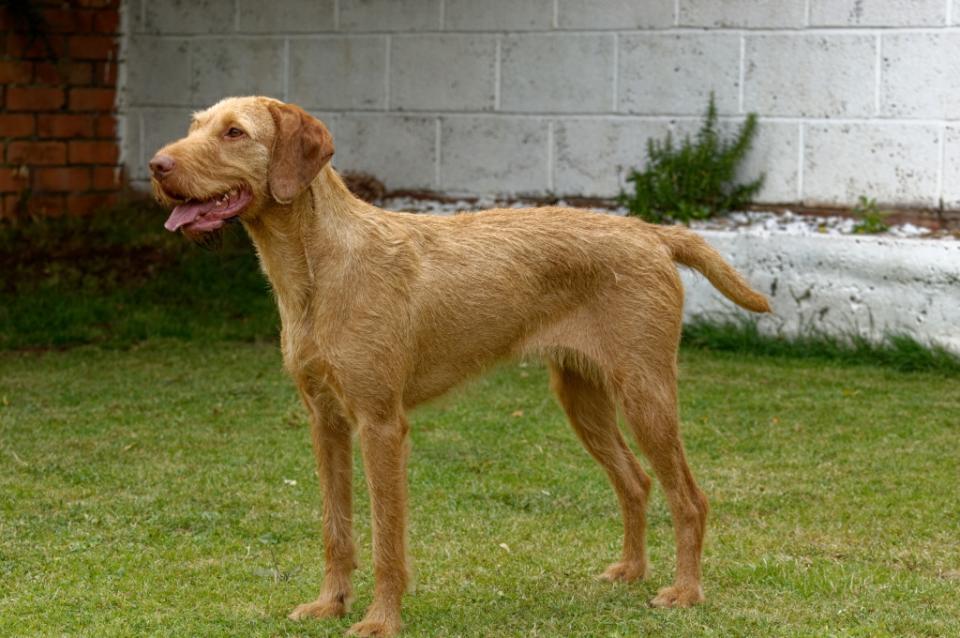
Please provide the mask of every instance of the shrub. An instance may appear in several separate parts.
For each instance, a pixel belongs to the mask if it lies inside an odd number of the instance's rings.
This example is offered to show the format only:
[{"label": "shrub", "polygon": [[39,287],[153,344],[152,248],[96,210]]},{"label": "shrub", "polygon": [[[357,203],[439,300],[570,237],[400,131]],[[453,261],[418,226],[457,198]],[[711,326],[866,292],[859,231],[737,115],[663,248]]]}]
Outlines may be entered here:
[{"label": "shrub", "polygon": [[628,213],[656,223],[677,221],[687,224],[692,220],[703,219],[744,207],[762,186],[763,175],[751,182],[740,184],[736,182],[737,169],[748,152],[756,133],[757,119],[755,113],[749,113],[732,140],[723,140],[717,128],[717,111],[713,94],[711,94],[705,120],[694,140],[687,136],[677,148],[669,132],[663,141],[651,139],[647,143],[648,165],[645,171],[632,170],[626,180],[633,185],[633,193],[622,192],[618,201],[628,209]]}]

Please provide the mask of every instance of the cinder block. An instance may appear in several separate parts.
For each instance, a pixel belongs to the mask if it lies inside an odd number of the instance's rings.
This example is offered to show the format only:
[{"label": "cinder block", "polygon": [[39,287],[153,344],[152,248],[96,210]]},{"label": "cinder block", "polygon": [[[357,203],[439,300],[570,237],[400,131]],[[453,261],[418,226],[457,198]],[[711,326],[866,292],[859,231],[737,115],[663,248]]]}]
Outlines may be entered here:
[{"label": "cinder block", "polygon": [[674,25],[674,0],[647,0],[640,2],[633,0],[558,0],[558,27],[564,29],[612,29],[623,30],[653,28],[666,28]]},{"label": "cinder block", "polygon": [[785,116],[836,117],[868,116],[874,114],[876,47],[875,37],[868,35],[785,35],[747,35],[744,90],[744,109],[766,115]]},{"label": "cinder block", "polygon": [[164,34],[187,34],[226,33],[234,31],[234,22],[235,0],[144,0],[143,28],[147,33]]},{"label": "cinder block", "polygon": [[960,117],[960,84],[957,80],[960,76],[960,33],[902,33],[882,36],[881,114],[902,117],[955,118]]},{"label": "cinder block", "polygon": [[487,0],[480,2],[473,0],[446,0],[444,7],[444,28],[452,30],[470,31],[474,30],[491,31],[550,29],[553,24],[553,0],[525,0],[521,3],[514,0]]},{"label": "cinder block", "polygon": [[128,39],[126,51],[126,82],[123,88],[123,103],[129,105],[185,105],[190,103],[189,44],[187,40],[171,39],[161,39],[151,36],[139,35]]},{"label": "cinder block", "polygon": [[142,166],[142,142],[140,134],[140,111],[135,109],[131,109],[119,118],[119,142],[121,163],[125,166],[126,175],[132,180],[145,178],[146,170]]},{"label": "cinder block", "polygon": [[440,28],[440,4],[442,0],[339,0],[339,24],[341,29],[351,31],[434,31]]},{"label": "cinder block", "polygon": [[332,129],[336,151],[333,161],[338,170],[364,171],[376,176],[390,189],[403,189],[435,188],[436,146],[436,119],[432,117],[402,116],[382,114],[357,114],[339,116]]},{"label": "cinder block", "polygon": [[685,33],[681,34],[633,34],[620,37],[619,66],[619,109],[624,112],[646,114],[693,115],[701,113],[705,109],[711,90],[715,94],[718,110],[722,113],[736,113],[738,109],[740,37],[733,34],[715,34]]},{"label": "cinder block", "polygon": [[353,35],[290,40],[289,48],[289,67],[288,100],[309,107],[323,109],[362,109],[385,108],[386,56],[386,36],[373,35],[369,36]]},{"label": "cinder block", "polygon": [[496,59],[496,37],[488,35],[432,34],[433,35],[397,36],[392,38],[390,69],[390,92],[389,107],[401,110],[493,110],[495,103]]},{"label": "cinder block", "polygon": [[613,35],[603,34],[590,35],[570,34],[522,34],[504,38],[501,50],[501,87],[500,109],[506,111],[537,112],[610,112],[613,108],[615,39]]},{"label": "cinder block", "polygon": [[441,141],[440,189],[454,192],[490,194],[542,193],[548,191],[548,124],[539,118],[486,117],[482,116],[450,116],[441,119]]},{"label": "cinder block", "polygon": [[946,3],[942,0],[810,0],[810,26],[872,26],[885,27],[908,26],[929,26],[944,25],[946,21]]},{"label": "cinder block", "polygon": [[956,209],[960,208],[960,126],[952,124],[947,126],[944,135],[944,157],[942,187],[942,197],[945,208]]},{"label": "cinder block", "polygon": [[[792,203],[798,200],[798,178],[800,166],[799,147],[799,124],[788,122],[773,122],[761,120],[758,125],[757,132],[753,145],[738,171],[737,178],[741,183],[752,181],[763,173],[764,177],[763,186],[754,198],[757,203]],[[732,123],[724,125],[723,129],[735,133],[737,126]]]},{"label": "cinder block", "polygon": [[895,203],[902,205],[932,206],[937,203],[937,181],[939,150],[939,126],[917,124],[805,124],[804,141],[803,200],[811,204],[854,204],[861,195],[876,199],[879,203]]},{"label": "cinder block", "polygon": [[227,39],[200,40],[193,43],[191,73],[192,104],[206,108],[226,96],[265,95],[282,99],[284,87],[283,74],[283,41],[276,39]]},{"label": "cinder block", "polygon": [[240,32],[263,33],[292,32],[315,32],[333,31],[335,27],[334,18],[334,8],[335,0],[286,0],[280,5],[259,0],[238,0],[238,26]]},{"label": "cinder block", "polygon": [[679,0],[679,26],[708,27],[750,27],[754,28],[803,27],[805,18],[805,4],[804,0],[700,0]]},{"label": "cinder block", "polygon": [[[193,112],[189,109],[175,108],[173,109],[142,109],[127,115],[127,129],[124,135],[124,145],[128,147],[124,153],[124,161],[129,175],[137,179],[149,179],[148,162],[158,150],[170,142],[178,140],[187,134]],[[141,117],[143,122],[142,131],[142,139],[140,139],[140,123]]]},{"label": "cinder block", "polygon": [[663,139],[671,128],[666,120],[613,120],[592,118],[588,119],[566,119],[558,121],[555,126],[554,179],[554,190],[557,194],[608,197],[616,196],[625,185],[625,180],[631,169],[643,170],[646,164],[648,139]]},{"label": "cinder block", "polygon": [[[754,198],[756,202],[769,203],[791,203],[797,201],[800,162],[799,155],[799,124],[791,122],[776,122],[760,120],[754,140],[750,150],[737,171],[736,179],[741,183],[752,181],[761,175],[765,176],[762,188]],[[681,143],[686,137],[695,138],[702,125],[702,119],[678,121],[673,126],[675,144]],[[718,132],[725,141],[733,140],[743,123],[742,117],[718,121]]]}]

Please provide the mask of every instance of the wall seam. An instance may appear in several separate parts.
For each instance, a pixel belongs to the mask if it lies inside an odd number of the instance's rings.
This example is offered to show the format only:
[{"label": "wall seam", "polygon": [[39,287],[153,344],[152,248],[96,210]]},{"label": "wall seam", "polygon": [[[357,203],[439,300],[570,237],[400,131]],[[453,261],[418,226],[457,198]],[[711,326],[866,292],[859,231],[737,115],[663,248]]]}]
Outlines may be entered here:
[{"label": "wall seam", "polygon": [[555,191],[554,180],[554,127],[555,123],[553,119],[548,122],[547,139],[547,189],[548,193],[552,193]]},{"label": "wall seam", "polygon": [[437,117],[435,120],[435,161],[434,180],[435,188],[439,190],[441,187],[441,161],[442,147],[441,143],[442,129],[441,117]]},{"label": "wall seam", "polygon": [[938,133],[938,164],[936,189],[937,195],[937,201],[942,205],[944,197],[944,191],[945,149],[946,123],[940,129]]},{"label": "wall seam", "polygon": [[881,111],[881,96],[882,74],[882,35],[876,32],[875,39],[875,70],[874,115],[879,115]]},{"label": "wall seam", "polygon": [[619,49],[620,43],[619,38],[619,34],[615,33],[614,35],[613,48],[613,79],[612,102],[611,111],[615,113],[619,110]]},{"label": "wall seam", "polygon": [[499,111],[501,106],[501,79],[502,37],[503,36],[497,35],[495,42],[494,92],[494,111]]},{"label": "wall seam", "polygon": [[805,148],[805,132],[804,123],[802,120],[798,122],[798,153],[797,158],[798,162],[797,173],[797,202],[802,204],[803,200]]},{"label": "wall seam", "polygon": [[738,91],[738,110],[740,114],[744,113],[745,76],[746,35],[742,32],[740,34],[740,51],[739,68]]},{"label": "wall seam", "polygon": [[384,84],[384,102],[383,111],[390,111],[390,98],[391,60],[392,36],[388,34],[385,37],[385,61]]}]

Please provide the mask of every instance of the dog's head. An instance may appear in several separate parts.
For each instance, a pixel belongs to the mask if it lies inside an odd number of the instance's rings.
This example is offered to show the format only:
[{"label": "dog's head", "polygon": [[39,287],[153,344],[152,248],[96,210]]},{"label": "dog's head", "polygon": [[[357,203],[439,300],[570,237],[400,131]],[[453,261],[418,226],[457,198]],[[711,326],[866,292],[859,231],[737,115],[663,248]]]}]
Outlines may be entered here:
[{"label": "dog's head", "polygon": [[154,194],[159,202],[173,210],[165,225],[171,231],[182,230],[191,236],[220,229],[228,220],[236,218],[251,220],[267,207],[276,204],[288,204],[307,188],[334,153],[333,138],[323,123],[308,114],[299,107],[264,97],[226,98],[211,107],[194,115],[187,136],[160,149],[149,163]]}]

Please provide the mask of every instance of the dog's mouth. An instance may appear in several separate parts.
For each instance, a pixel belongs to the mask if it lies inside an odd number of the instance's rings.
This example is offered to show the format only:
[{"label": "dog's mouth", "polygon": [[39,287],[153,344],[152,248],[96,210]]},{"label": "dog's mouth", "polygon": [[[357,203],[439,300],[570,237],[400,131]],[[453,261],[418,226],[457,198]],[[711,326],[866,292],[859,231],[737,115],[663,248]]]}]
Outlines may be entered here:
[{"label": "dog's mouth", "polygon": [[219,195],[205,200],[190,199],[175,206],[172,212],[164,225],[166,229],[172,232],[182,230],[190,234],[209,232],[221,228],[227,221],[240,215],[250,203],[253,198],[251,191],[243,187],[238,187]]}]

